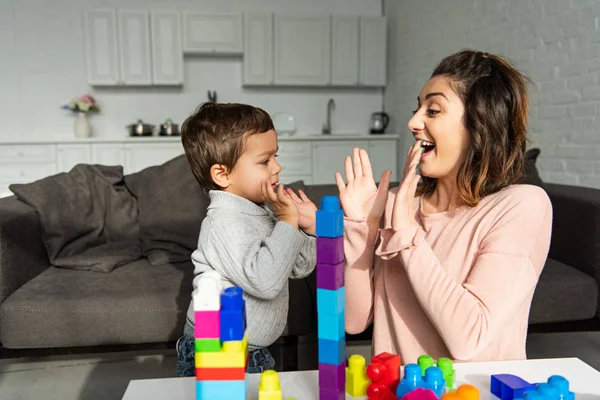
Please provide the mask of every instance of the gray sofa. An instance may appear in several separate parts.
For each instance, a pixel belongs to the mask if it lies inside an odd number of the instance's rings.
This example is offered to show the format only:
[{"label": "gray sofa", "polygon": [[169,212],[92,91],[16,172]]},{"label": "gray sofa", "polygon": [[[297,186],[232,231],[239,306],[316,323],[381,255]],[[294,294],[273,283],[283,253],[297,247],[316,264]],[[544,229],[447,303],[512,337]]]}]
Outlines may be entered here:
[{"label": "gray sofa", "polygon": [[[56,175],[30,185],[16,185],[12,188],[21,195],[0,199],[0,338],[5,349],[32,349],[141,344],[174,342],[181,333],[190,296],[192,269],[189,256],[194,247],[201,220],[206,210],[207,199],[199,190],[182,156],[162,165],[119,178],[118,169],[98,168],[93,183],[74,173]],[[531,325],[561,329],[597,327],[600,320],[598,289],[600,277],[600,190],[542,183],[535,169],[535,155],[530,154],[528,175],[525,183],[538,184],[548,192],[554,208],[554,224],[550,255],[536,290],[530,316]],[[290,281],[290,313],[282,342],[285,346],[285,369],[296,368],[297,338],[316,336],[316,280],[314,274],[305,279]],[[305,185],[297,181],[295,188],[302,188],[317,203],[323,196],[337,194],[336,185]],[[75,238],[60,233],[66,228],[83,229],[91,217],[95,225]],[[349,340],[370,335],[368,330],[364,335],[347,336]],[[88,253],[91,244],[96,244],[96,250]],[[128,234],[116,231],[125,226]],[[54,207],[49,218],[48,203]],[[119,218],[107,218],[119,211]],[[97,221],[104,214],[106,221]]]}]

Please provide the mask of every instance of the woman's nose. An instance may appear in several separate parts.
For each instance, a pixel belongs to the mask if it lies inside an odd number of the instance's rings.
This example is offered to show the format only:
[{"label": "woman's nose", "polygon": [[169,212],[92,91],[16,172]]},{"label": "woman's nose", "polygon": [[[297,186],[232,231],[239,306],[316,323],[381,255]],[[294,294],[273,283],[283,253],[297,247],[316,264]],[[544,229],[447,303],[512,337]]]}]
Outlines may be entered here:
[{"label": "woman's nose", "polygon": [[408,123],[408,127],[411,132],[416,132],[420,131],[424,129],[424,123],[419,113],[417,111],[412,117],[409,121]]}]

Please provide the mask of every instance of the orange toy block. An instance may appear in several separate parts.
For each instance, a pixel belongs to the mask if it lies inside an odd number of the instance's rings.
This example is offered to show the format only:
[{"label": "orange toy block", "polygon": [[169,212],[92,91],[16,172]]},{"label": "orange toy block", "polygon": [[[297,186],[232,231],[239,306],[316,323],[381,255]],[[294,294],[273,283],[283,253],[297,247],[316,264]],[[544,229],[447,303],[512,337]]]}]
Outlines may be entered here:
[{"label": "orange toy block", "polygon": [[474,386],[468,384],[464,384],[459,386],[456,391],[447,393],[442,395],[441,400],[480,400],[480,393],[478,389]]},{"label": "orange toy block", "polygon": [[369,366],[367,367],[366,372],[367,377],[371,380],[371,384],[367,387],[367,395],[372,398],[378,392],[387,389],[394,394],[400,381],[400,370],[401,360],[400,356],[391,354],[386,352],[384,352],[372,358]]},{"label": "orange toy block", "polygon": [[246,368],[196,368],[196,380],[244,380],[245,378]]}]

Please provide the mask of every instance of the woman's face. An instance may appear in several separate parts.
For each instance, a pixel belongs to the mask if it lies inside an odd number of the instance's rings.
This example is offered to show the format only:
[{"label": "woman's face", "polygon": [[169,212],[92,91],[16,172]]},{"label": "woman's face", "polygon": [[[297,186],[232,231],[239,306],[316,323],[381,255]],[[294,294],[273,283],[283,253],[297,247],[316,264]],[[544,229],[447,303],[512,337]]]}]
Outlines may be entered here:
[{"label": "woman's face", "polygon": [[409,121],[408,126],[417,141],[423,140],[424,152],[421,156],[419,169],[422,176],[437,178],[455,177],[461,162],[470,144],[470,137],[463,123],[464,105],[462,101],[451,87],[449,79],[444,76],[437,76],[432,78],[426,83],[418,97],[418,105],[413,117]]}]

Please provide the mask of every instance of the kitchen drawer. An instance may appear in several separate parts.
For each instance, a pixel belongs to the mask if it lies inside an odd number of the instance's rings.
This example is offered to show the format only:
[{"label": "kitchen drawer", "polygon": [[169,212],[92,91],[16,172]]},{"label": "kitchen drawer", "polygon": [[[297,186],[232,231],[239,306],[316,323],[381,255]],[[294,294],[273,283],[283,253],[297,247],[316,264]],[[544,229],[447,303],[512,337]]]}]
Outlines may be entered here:
[{"label": "kitchen drawer", "polygon": [[281,173],[279,176],[279,183],[286,185],[298,181],[304,181],[304,185],[308,185],[312,184],[312,176],[310,175],[303,175],[287,174]]},{"label": "kitchen drawer", "polygon": [[4,165],[0,166],[0,182],[6,182],[10,184],[15,183],[29,183],[54,174],[56,173],[56,163],[39,163],[41,164],[19,165]]},{"label": "kitchen drawer", "polygon": [[288,175],[292,174],[295,175],[312,175],[312,163],[310,157],[294,155],[283,155],[279,154],[277,158],[277,162],[281,165],[282,169],[282,173]]},{"label": "kitchen drawer", "polygon": [[55,145],[51,144],[45,145],[14,145],[0,145],[0,163],[29,163],[36,162],[54,163],[56,160],[56,152]]},{"label": "kitchen drawer", "polygon": [[311,157],[311,146],[310,142],[296,142],[288,141],[286,142],[282,141],[278,141],[279,149],[278,153],[280,156],[285,155],[295,155],[307,157]]}]

